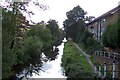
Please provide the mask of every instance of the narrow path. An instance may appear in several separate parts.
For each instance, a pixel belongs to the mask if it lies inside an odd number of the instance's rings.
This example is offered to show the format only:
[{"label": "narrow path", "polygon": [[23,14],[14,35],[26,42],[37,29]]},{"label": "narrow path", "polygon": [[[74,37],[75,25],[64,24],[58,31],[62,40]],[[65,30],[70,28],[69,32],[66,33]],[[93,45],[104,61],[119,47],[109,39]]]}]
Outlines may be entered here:
[{"label": "narrow path", "polygon": [[91,60],[90,59],[90,55],[86,54],[76,43],[72,43],[77,47],[78,50],[82,52],[82,54],[86,57],[87,61],[91,66],[94,72],[94,66]]}]

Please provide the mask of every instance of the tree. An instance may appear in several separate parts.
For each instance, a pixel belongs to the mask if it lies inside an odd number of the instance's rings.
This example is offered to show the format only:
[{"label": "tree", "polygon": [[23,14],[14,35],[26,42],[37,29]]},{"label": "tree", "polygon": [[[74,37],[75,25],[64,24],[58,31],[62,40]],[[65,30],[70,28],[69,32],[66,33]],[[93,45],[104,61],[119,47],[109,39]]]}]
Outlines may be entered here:
[{"label": "tree", "polygon": [[[2,18],[2,38],[3,40],[2,45],[3,43],[2,52],[3,50],[2,55],[2,79],[10,79],[15,80],[16,76],[15,78],[16,73],[18,73],[24,69],[24,68],[29,67],[30,62],[31,63],[35,66],[35,65],[40,63],[41,66],[41,60],[40,62],[41,55],[38,53],[41,53],[42,50],[40,48],[43,41],[45,47],[45,45],[49,46],[52,44],[48,42],[51,40],[52,42],[50,31],[48,29],[41,32],[44,33],[44,32],[49,33],[44,35],[46,35],[50,37],[51,38],[48,38],[43,35],[41,36],[42,40],[41,42],[38,37],[32,38],[34,37],[25,37],[24,36],[23,31],[21,34],[20,26],[21,28],[21,24],[25,24],[26,22],[26,21],[25,17],[21,14],[18,14],[22,11],[23,11],[29,14],[33,14],[32,11],[28,11],[26,8],[29,2],[8,2],[9,6],[4,6],[4,4],[1,4],[1,5],[3,9],[2,14],[1,20]],[[38,3],[34,2],[33,3],[43,9],[44,6],[42,6]],[[20,17],[24,18],[25,19],[22,19],[22,23]],[[28,24],[30,23],[28,22],[27,22]],[[25,27],[27,26],[26,24]],[[23,40],[23,36],[24,38]]]},{"label": "tree", "polygon": [[57,22],[54,20],[49,20],[47,26],[48,29],[50,29],[52,35],[56,35],[58,28],[59,28]]},{"label": "tree", "polygon": [[88,38],[91,38],[92,36],[92,34],[87,30],[86,29],[82,35],[81,39],[80,40],[85,46],[86,47],[90,45],[89,43],[88,45]]},{"label": "tree", "polygon": [[119,27],[118,22],[115,22],[115,23],[108,26],[107,27],[105,32],[103,33],[102,42],[105,47],[109,47],[115,49],[115,48],[119,48],[119,35],[120,31],[119,33]]},{"label": "tree", "polygon": [[[17,71],[17,67],[14,67],[14,66],[19,64],[23,64],[24,61],[20,60],[22,59],[18,57],[21,55],[23,55],[23,51],[22,51],[21,47],[23,47],[22,42],[24,41],[22,41],[23,39],[20,41],[18,40],[21,40],[17,38],[24,38],[22,37],[24,36],[20,33],[20,29],[19,29],[21,22],[19,20],[19,12],[20,14],[22,10],[23,11],[29,14],[33,14],[32,11],[28,11],[26,8],[26,6],[27,6],[29,2],[12,2],[8,1],[7,3],[9,4],[8,6],[4,6],[4,4],[1,4],[2,8],[2,18],[1,16],[2,22],[2,40],[3,38],[2,45],[3,43],[2,48],[2,64],[3,62],[2,67],[2,77],[3,79],[7,79],[8,77],[8,79],[12,78],[12,80],[15,79],[15,75],[16,73],[19,69]],[[40,5],[38,2],[32,2],[36,5],[43,9],[44,9],[45,6]],[[24,40],[29,43],[31,42],[29,42],[31,38]],[[20,68],[21,70],[27,66],[22,66],[24,67]],[[24,58],[28,59],[27,57],[24,56]],[[39,41],[34,44],[39,43],[40,43]],[[22,22],[26,22],[25,20]],[[20,37],[21,35],[23,36],[21,37]],[[23,16],[22,13],[21,15]],[[18,36],[19,34],[20,36]],[[20,42],[20,44],[18,43]],[[19,53],[21,54],[18,54]],[[27,64],[27,61],[26,62]]]},{"label": "tree", "polygon": [[15,19],[15,15],[12,13],[14,12],[8,11],[3,8],[2,11],[2,73],[3,71],[2,76],[4,79],[6,77],[7,78],[13,74],[15,72],[11,71],[11,66],[13,66],[15,64],[17,56],[15,53],[15,48],[13,43],[15,35],[15,26],[16,28],[15,23],[16,23]]},{"label": "tree", "polygon": [[17,1],[11,0],[9,0],[4,3],[7,3],[7,6],[1,3],[0,2],[1,7],[6,8],[8,10],[12,9],[13,13],[16,14],[19,12],[17,11],[23,11],[30,15],[32,14],[33,15],[35,14],[31,11],[28,11],[27,8],[28,7],[30,2],[34,4],[33,5],[37,6],[41,9],[43,10],[47,10],[48,6],[42,4],[36,0],[37,1],[31,1],[33,0],[27,1],[23,1],[21,0]]},{"label": "tree", "polygon": [[[43,62],[42,57],[42,53],[44,53],[44,49],[46,52],[47,48],[48,48],[52,46],[51,44],[52,42],[52,36],[49,29],[43,27],[45,26],[41,25],[36,25],[33,27],[31,27],[29,31],[27,31],[24,37],[24,40],[22,45],[23,45],[22,47],[21,54],[16,54],[18,55],[17,64],[12,67],[15,68],[17,67],[17,69],[15,69],[16,73],[18,73],[22,71],[24,69],[28,67],[28,68],[30,67],[29,64],[30,64],[34,67],[30,70],[32,70],[31,73],[31,75],[34,70],[39,70],[35,68],[37,68],[42,66],[42,60]],[[49,58],[50,58],[50,56],[46,56]],[[28,70],[27,70],[28,72],[30,71]]]},{"label": "tree", "polygon": [[83,10],[80,6],[77,6],[75,7],[71,10],[66,13],[66,15],[68,19],[67,19],[63,22],[64,28],[66,35],[67,38],[70,38],[68,37],[72,38],[73,41],[78,43],[80,41],[83,31],[84,33],[85,27],[85,23],[86,21],[90,21],[95,17],[91,16],[86,16],[87,12]]},{"label": "tree", "polygon": [[46,26],[49,30],[50,28],[50,31],[53,37],[52,36],[53,41],[54,39],[53,46],[57,46],[56,47],[61,44],[62,41],[64,36],[63,35],[63,30],[61,29],[59,29],[59,27],[56,21],[54,20],[49,20],[47,25]]},{"label": "tree", "polygon": [[[3,72],[3,80],[6,79],[10,79],[15,80],[16,76],[15,75],[25,69],[27,72],[26,74],[30,72],[31,73],[37,71],[38,73],[38,67],[41,67],[42,65],[42,61],[44,61],[42,58],[42,54],[43,52],[46,56],[46,59],[49,60],[53,60],[56,58],[56,54],[57,56],[59,50],[58,50],[57,46],[61,44],[63,37],[63,32],[62,30],[58,28],[57,22],[54,20],[53,20],[48,23],[48,27],[41,25],[37,24],[33,25],[32,24],[30,30],[25,30],[25,32],[21,32],[21,27],[23,27],[22,24],[25,24],[24,28],[26,28],[29,24],[29,23],[22,14],[18,14],[21,13],[21,10],[26,11],[29,13],[33,14],[32,12],[28,12],[25,6],[29,3],[27,2],[23,3],[19,2],[14,2],[10,4],[8,7],[4,8],[3,9],[2,17],[1,17],[3,24],[2,22],[3,33],[2,31],[3,41],[3,49],[2,47],[3,53],[3,66],[2,64]],[[39,3],[34,3],[34,4],[39,6]],[[56,46],[56,47],[54,50],[53,47]],[[31,67],[32,64],[32,69],[30,69]],[[11,11],[8,9],[12,9]],[[22,16],[22,20],[21,18]]]},{"label": "tree", "polygon": [[87,12],[86,12],[79,6],[74,7],[73,9],[66,13],[67,18],[71,20],[76,21],[80,19],[83,20],[84,19]]},{"label": "tree", "polygon": [[80,37],[84,31],[85,27],[85,23],[84,19],[85,21],[85,16],[86,12],[79,6],[75,7],[73,9],[66,13],[68,19],[65,21],[64,22],[64,27],[66,34],[67,39],[69,37],[70,37],[74,40],[72,41],[78,42],[81,37]]}]

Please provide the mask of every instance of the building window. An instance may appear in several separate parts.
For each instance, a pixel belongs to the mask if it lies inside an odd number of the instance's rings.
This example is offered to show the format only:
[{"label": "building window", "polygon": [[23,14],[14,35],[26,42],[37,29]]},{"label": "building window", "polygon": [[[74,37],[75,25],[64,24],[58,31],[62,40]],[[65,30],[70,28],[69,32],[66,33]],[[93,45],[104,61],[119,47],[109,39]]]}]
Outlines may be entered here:
[{"label": "building window", "polygon": [[101,21],[101,25],[102,27],[105,23],[105,19],[102,19]]},{"label": "building window", "polygon": [[105,23],[105,19],[103,19],[103,23]]},{"label": "building window", "polygon": [[99,24],[97,23],[99,22],[95,22],[95,25]]}]

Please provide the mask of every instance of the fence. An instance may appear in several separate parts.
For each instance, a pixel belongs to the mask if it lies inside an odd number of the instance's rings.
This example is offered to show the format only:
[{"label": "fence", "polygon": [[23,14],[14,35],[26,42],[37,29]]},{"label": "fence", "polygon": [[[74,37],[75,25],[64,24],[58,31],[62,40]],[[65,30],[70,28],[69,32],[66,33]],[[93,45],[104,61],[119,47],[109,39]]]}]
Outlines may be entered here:
[{"label": "fence", "polygon": [[[100,78],[98,79],[102,78],[107,79],[108,78],[115,79],[119,78],[119,75],[117,75],[119,71],[120,73],[120,70],[116,69],[116,65],[120,65],[116,63],[115,62],[114,60],[112,64],[108,64],[104,63],[103,65],[99,64],[97,69],[97,66],[95,66],[95,73],[96,77]],[[108,67],[106,66],[112,66],[112,69],[111,70],[106,68]],[[116,73],[117,73],[117,74],[116,75]],[[107,75],[108,74],[110,75]]]},{"label": "fence", "polygon": [[119,62],[120,58],[120,53],[110,52],[100,51],[96,51],[95,50],[94,55],[102,56],[108,58],[110,58],[114,60],[118,60]]},{"label": "fence", "polygon": [[[115,53],[111,52],[99,51],[95,51],[94,54],[96,56],[103,57],[99,59],[101,60],[102,58],[106,58],[107,60],[107,61],[111,59],[111,61],[113,62],[109,63],[105,61],[101,64],[95,65],[95,71],[96,77],[100,78],[98,79],[102,78],[107,79],[105,78],[110,78],[114,80],[115,78],[119,78],[120,80],[120,54],[118,53],[117,53],[113,52]],[[112,68],[109,68],[110,67]]]}]

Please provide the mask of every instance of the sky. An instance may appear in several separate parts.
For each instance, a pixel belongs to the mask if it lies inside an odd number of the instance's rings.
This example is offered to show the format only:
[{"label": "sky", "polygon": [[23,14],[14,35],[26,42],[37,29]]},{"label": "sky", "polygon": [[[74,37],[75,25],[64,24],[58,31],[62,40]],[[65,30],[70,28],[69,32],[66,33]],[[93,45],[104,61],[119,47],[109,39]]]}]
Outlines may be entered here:
[{"label": "sky", "polygon": [[[94,16],[97,17],[112,9],[117,6],[118,6],[118,3],[120,0],[31,0],[36,2],[37,1],[42,4],[50,7],[46,10],[39,9],[39,7],[35,6],[34,5],[30,3],[29,6],[28,8],[27,6],[27,9],[34,12],[35,14],[36,15],[32,15],[31,18],[26,14],[23,15],[27,17],[26,18],[27,20],[31,20],[36,23],[39,22],[43,21],[47,22],[51,19],[53,19],[57,21],[58,21],[58,25],[61,27],[63,27],[63,20],[64,22],[66,18],[67,20],[66,13],[67,12],[71,10],[78,5],[85,11],[89,14],[86,15],[90,16]],[[1,1],[3,2],[6,0],[0,0],[1,3]],[[25,0],[28,1],[30,0]]]},{"label": "sky", "polygon": [[38,8],[40,7],[35,7],[35,6],[30,4],[30,7],[29,5],[28,10],[31,10],[36,14],[30,17],[32,18],[30,18],[26,15],[28,20],[32,19],[32,21],[37,22],[35,23],[42,21],[42,20],[46,22],[51,19],[53,19],[57,21],[58,21],[58,25],[61,27],[63,27],[63,20],[64,22],[66,18],[67,20],[66,13],[67,12],[71,10],[78,5],[86,11],[87,11],[88,15],[87,13],[88,16],[93,16],[97,17],[112,9],[117,6],[118,6],[118,3],[120,0],[38,0],[41,4],[49,6],[48,10],[43,10]]}]

